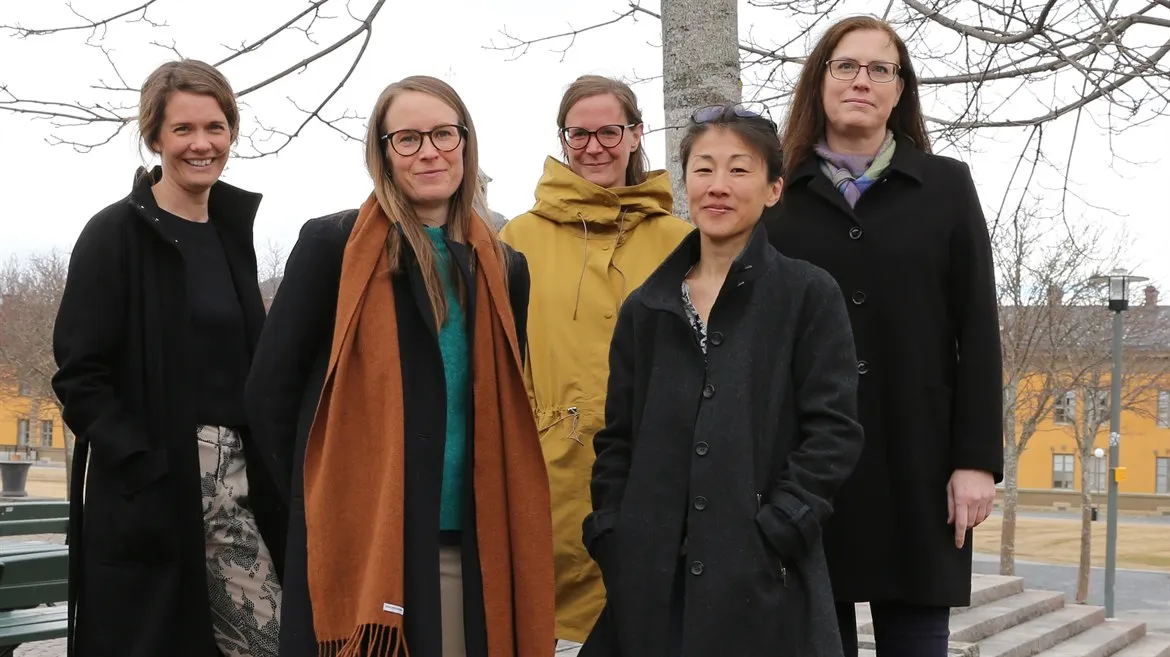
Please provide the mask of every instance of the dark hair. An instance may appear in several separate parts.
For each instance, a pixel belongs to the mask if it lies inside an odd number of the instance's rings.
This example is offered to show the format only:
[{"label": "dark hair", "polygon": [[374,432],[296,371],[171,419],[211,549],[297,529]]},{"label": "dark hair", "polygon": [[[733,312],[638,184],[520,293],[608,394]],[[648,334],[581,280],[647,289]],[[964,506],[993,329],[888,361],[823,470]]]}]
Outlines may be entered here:
[{"label": "dark hair", "polygon": [[214,67],[202,61],[189,59],[166,62],[154,70],[147,78],[141,88],[139,107],[139,129],[142,142],[148,149],[157,154],[155,146],[159,138],[165,115],[166,106],[173,93],[180,91],[213,97],[225,115],[233,144],[239,135],[240,117],[234,93],[227,79]]},{"label": "dark hair", "polygon": [[680,145],[680,158],[684,183],[686,179],[688,160],[694,145],[698,138],[713,128],[725,129],[734,133],[755,150],[767,166],[767,180],[771,183],[781,179],[784,163],[783,153],[775,124],[770,120],[752,112],[746,111],[739,105],[729,104],[701,109],[693,115]]},{"label": "dark hair", "polygon": [[796,86],[782,140],[789,168],[796,168],[812,155],[815,145],[825,137],[826,121],[823,100],[823,91],[827,62],[844,36],[857,30],[875,30],[887,34],[898,51],[899,76],[902,80],[903,90],[900,99],[887,120],[887,127],[896,134],[907,139],[919,149],[929,153],[931,149],[921,108],[917,78],[905,43],[887,22],[868,16],[858,16],[844,19],[829,27],[806,60]]},{"label": "dark hair", "polygon": [[[557,114],[557,125],[559,130],[564,130],[566,126],[567,114],[580,100],[601,95],[611,95],[616,98],[623,110],[627,123],[642,124],[643,120],[635,93],[627,84],[618,80],[596,75],[585,75],[578,78],[568,87],[563,95]],[[631,154],[627,167],[625,185],[630,186],[638,185],[646,180],[649,169],[649,162],[643,139],[636,151]],[[562,139],[562,149],[564,156],[568,161],[568,154]]]}]

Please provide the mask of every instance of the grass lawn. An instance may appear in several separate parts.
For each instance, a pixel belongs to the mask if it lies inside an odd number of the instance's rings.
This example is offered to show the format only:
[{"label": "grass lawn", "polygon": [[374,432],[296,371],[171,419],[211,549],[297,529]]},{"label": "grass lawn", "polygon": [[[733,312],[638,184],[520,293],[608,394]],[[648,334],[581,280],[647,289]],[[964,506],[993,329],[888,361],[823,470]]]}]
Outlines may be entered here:
[{"label": "grass lawn", "polygon": [[[1080,554],[1081,522],[1076,519],[1018,518],[1016,533],[1016,558],[1022,560],[1061,564],[1079,564]],[[1118,522],[1117,559],[1118,568],[1170,571],[1170,524],[1150,524],[1126,523],[1122,517]],[[976,529],[974,547],[977,552],[999,554],[1002,518],[994,515]],[[1092,523],[1092,564],[1103,568],[1105,561],[1105,546],[1106,524],[1103,514],[1100,521]]]}]

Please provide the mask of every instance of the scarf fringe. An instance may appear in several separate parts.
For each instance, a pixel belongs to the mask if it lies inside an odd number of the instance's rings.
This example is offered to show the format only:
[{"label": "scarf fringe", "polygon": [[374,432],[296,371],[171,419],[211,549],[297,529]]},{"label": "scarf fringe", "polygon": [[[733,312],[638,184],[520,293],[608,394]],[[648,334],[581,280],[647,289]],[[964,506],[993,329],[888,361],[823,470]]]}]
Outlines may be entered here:
[{"label": "scarf fringe", "polygon": [[409,657],[409,652],[402,627],[376,624],[358,625],[350,638],[319,642],[319,657]]}]

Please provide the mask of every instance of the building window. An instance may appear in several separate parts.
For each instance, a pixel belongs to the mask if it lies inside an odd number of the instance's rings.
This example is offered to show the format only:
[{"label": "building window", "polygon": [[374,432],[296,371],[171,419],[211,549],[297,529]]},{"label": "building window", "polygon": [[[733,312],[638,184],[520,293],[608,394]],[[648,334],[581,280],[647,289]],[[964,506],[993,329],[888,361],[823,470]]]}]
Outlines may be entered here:
[{"label": "building window", "polygon": [[1073,454],[1053,454],[1053,483],[1052,488],[1057,489],[1065,489],[1070,490],[1074,489],[1075,457]]},{"label": "building window", "polygon": [[1170,428],[1170,390],[1159,390],[1157,400],[1156,425],[1160,428]]},{"label": "building window", "polygon": [[28,446],[29,438],[30,427],[29,420],[25,419],[19,419],[17,422],[17,446]]},{"label": "building window", "polygon": [[1104,493],[1107,489],[1107,480],[1106,475],[1108,468],[1107,461],[1107,457],[1098,458],[1094,456],[1090,456],[1088,460],[1089,472],[1089,484],[1091,493]]},{"label": "building window", "polygon": [[1090,426],[1104,424],[1108,422],[1110,418],[1110,389],[1098,389],[1094,390],[1086,391],[1086,403],[1088,407],[1086,410],[1086,420]]},{"label": "building window", "polygon": [[1164,457],[1158,457],[1156,460],[1156,471],[1155,492],[1158,494],[1170,494],[1170,458]]},{"label": "building window", "polygon": [[1053,413],[1053,421],[1057,424],[1072,424],[1076,416],[1076,391],[1066,391],[1058,397],[1054,404]]},{"label": "building window", "polygon": [[53,436],[54,422],[51,420],[41,420],[41,446],[49,448],[53,447]]},{"label": "building window", "polygon": [[22,397],[27,397],[31,396],[31,387],[27,381],[21,380],[18,385],[18,395]]}]

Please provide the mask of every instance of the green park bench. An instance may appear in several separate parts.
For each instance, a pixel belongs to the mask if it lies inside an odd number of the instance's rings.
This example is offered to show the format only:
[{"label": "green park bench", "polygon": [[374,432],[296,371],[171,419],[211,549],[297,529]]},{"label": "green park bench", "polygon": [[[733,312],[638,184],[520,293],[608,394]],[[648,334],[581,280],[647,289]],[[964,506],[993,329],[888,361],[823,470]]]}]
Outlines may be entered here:
[{"label": "green park bench", "polygon": [[[18,646],[25,643],[65,637],[67,630],[67,608],[64,604],[68,594],[68,546],[40,541],[0,542],[0,657],[11,657]],[[8,537],[47,533],[64,533],[68,520],[68,505],[63,502],[20,502],[0,505],[0,536]]]}]

